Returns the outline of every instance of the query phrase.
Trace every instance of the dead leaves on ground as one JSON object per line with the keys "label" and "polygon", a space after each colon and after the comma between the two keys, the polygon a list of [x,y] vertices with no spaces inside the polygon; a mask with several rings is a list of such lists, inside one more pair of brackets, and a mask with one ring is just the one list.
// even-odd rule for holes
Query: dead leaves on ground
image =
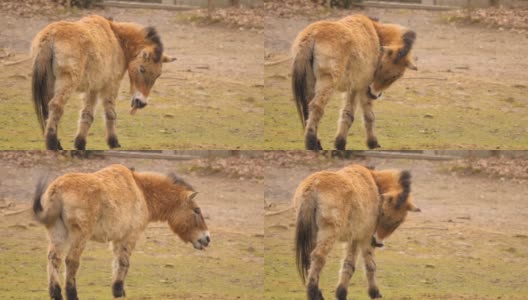
{"label": "dead leaves on ground", "polygon": [[481,24],[487,25],[489,27],[504,29],[513,29],[528,30],[528,8],[516,8],[494,7],[487,7],[489,8],[469,9],[459,10],[448,16],[448,21],[458,23]]}
{"label": "dead leaves on ground", "polygon": [[497,157],[477,158],[459,160],[448,163],[448,170],[455,173],[463,175],[484,175],[490,177],[495,177],[515,179],[524,180],[528,179],[528,159],[520,157],[518,158],[514,158],[503,156]]}

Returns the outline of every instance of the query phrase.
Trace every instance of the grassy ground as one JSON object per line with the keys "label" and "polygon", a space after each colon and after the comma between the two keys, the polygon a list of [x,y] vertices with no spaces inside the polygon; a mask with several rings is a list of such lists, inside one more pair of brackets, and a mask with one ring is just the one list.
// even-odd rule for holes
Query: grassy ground
{"label": "grassy ground", "polygon": [[[460,92],[458,100],[454,101],[453,91],[437,84],[432,80],[412,79],[417,75],[410,72],[401,81],[394,84],[375,105],[376,120],[376,132],[383,149],[456,149],[460,148],[477,149],[524,149],[528,143],[528,128],[526,88],[516,88],[497,82],[486,83],[486,90],[480,89],[481,81],[459,78],[465,81],[464,88],[457,88]],[[265,143],[271,149],[304,149],[303,130],[291,95],[289,62],[265,68],[266,84],[265,93]],[[343,100],[337,92],[327,106],[318,132],[324,149],[332,149],[339,115]],[[351,149],[366,149],[364,129],[360,109],[356,115],[356,121],[351,128],[347,145]],[[417,81],[424,85],[432,84],[420,91],[416,86]]]}
{"label": "grassy ground", "polygon": [[[524,274],[528,273],[528,233],[526,229],[526,201],[517,193],[522,193],[526,180],[517,181],[508,179],[458,176],[446,172],[443,164],[420,161],[371,159],[354,161],[366,165],[375,165],[377,169],[391,168],[410,169],[413,175],[413,192],[415,201],[423,213],[410,214],[407,220],[386,242],[384,248],[376,251],[377,277],[381,293],[387,299],[525,299],[528,295],[528,282]],[[293,246],[295,214],[291,211],[265,217],[265,299],[305,299],[305,291],[296,270]],[[319,165],[288,167],[275,166],[266,168],[266,177],[272,179],[266,183],[266,201],[275,212],[288,206],[296,185],[307,175],[321,169],[336,169],[351,161],[329,163],[324,161]],[[325,299],[333,299],[343,253],[342,246],[336,243],[321,274],[321,287]],[[348,299],[368,299],[367,284],[361,259],[357,263],[357,270],[351,281]]]}

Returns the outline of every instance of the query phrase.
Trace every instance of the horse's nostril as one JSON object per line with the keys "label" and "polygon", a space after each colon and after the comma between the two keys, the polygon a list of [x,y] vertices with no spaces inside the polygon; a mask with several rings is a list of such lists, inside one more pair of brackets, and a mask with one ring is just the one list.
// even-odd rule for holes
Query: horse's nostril
{"label": "horse's nostril", "polygon": [[210,237],[208,236],[206,236],[206,240],[208,244],[210,241]]}

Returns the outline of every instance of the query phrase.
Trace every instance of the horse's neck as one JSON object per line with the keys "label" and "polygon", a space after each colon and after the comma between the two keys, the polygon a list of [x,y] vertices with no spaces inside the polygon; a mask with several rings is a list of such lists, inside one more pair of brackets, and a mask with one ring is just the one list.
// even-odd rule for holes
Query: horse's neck
{"label": "horse's neck", "polygon": [[119,22],[112,22],[111,27],[120,44],[122,49],[125,56],[126,64],[127,66],[139,53],[144,45],[144,35],[143,28],[136,24],[131,23]]}
{"label": "horse's neck", "polygon": [[377,22],[373,22],[377,33],[379,37],[381,46],[400,46],[402,43],[402,33],[404,28],[399,25],[391,24],[381,24]]}
{"label": "horse's neck", "polygon": [[179,204],[174,200],[177,198],[171,190],[170,186],[164,178],[158,174],[144,173],[134,173],[135,180],[142,191],[150,213],[151,221],[166,221],[168,218],[168,214]]}

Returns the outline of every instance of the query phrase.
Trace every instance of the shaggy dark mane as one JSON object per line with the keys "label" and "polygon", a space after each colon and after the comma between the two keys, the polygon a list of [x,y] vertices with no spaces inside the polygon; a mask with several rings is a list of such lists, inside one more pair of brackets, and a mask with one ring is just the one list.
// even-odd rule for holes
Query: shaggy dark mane
{"label": "shaggy dark mane", "polygon": [[396,208],[399,208],[407,199],[410,193],[411,189],[411,174],[409,171],[405,170],[400,173],[399,183],[403,190],[401,194],[398,197],[396,204]]}
{"label": "shaggy dark mane", "polygon": [[414,31],[410,30],[403,34],[402,39],[404,45],[403,46],[399,51],[395,59],[395,63],[396,65],[399,61],[401,59],[408,55],[416,39],[416,34]]}
{"label": "shaggy dark mane", "polygon": [[177,175],[174,173],[170,173],[166,176],[168,176],[172,182],[173,183],[177,185],[181,185],[192,191],[195,191],[193,187],[182,178]]}
{"label": "shaggy dark mane", "polygon": [[154,53],[154,60],[157,64],[161,59],[161,58],[163,51],[163,45],[161,41],[161,39],[154,26],[150,26],[145,28],[145,32],[146,32],[145,38],[155,44]]}

